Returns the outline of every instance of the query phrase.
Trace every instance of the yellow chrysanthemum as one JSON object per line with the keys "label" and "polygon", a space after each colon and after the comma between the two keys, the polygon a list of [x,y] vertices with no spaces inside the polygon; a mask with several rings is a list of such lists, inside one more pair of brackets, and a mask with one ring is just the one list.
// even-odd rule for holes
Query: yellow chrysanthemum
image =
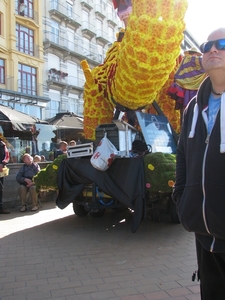
{"label": "yellow chrysanthemum", "polygon": [[148,169],[153,170],[154,170],[154,166],[152,164],[148,164]]}

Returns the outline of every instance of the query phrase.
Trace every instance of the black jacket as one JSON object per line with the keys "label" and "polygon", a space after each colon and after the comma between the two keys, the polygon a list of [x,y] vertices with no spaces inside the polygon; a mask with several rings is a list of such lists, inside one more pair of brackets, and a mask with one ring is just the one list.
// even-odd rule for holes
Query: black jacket
{"label": "black jacket", "polygon": [[[178,213],[181,222],[185,229],[196,233],[196,237],[206,250],[217,252],[225,252],[225,153],[220,151],[221,143],[221,138],[220,111],[219,111],[209,138],[207,136],[207,113],[203,111],[208,108],[208,101],[211,90],[211,81],[207,77],[200,87],[196,97],[191,101],[184,112],[184,116],[181,135],[178,144],[177,153],[176,176],[176,181],[173,196],[177,204]],[[192,137],[189,136],[192,128]]]}

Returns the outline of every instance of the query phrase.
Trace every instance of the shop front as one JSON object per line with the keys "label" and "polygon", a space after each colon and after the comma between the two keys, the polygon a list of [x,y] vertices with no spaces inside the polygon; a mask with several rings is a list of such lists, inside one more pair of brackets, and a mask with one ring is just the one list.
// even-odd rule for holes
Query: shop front
{"label": "shop front", "polygon": [[25,153],[29,153],[33,156],[37,154],[40,155],[45,155],[46,160],[51,160],[51,154],[56,146],[57,140],[56,136],[57,132],[55,125],[49,125],[47,121],[40,120],[32,116],[28,115],[6,106],[0,105],[0,133],[5,137],[10,154],[10,159],[9,163],[21,163],[21,156]]}

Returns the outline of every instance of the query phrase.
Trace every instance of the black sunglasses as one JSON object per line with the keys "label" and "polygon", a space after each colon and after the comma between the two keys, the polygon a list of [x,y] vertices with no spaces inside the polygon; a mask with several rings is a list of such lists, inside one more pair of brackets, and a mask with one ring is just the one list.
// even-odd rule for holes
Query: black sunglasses
{"label": "black sunglasses", "polygon": [[209,41],[204,43],[200,46],[200,50],[202,53],[206,53],[210,51],[213,45],[215,45],[216,49],[219,50],[225,50],[225,39],[217,39],[219,40]]}

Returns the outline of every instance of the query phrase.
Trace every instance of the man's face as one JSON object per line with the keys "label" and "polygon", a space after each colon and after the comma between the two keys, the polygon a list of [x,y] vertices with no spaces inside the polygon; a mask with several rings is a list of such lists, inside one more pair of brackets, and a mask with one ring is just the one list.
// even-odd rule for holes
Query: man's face
{"label": "man's face", "polygon": [[26,155],[23,160],[26,165],[28,165],[32,164],[33,160],[33,157],[31,156]]}
{"label": "man's face", "polygon": [[[215,45],[216,44],[213,44],[209,52],[204,53],[203,55],[203,59],[202,61],[204,70],[210,75],[210,71],[214,70],[223,69],[225,73],[225,50],[218,50]],[[225,31],[221,29],[220,29],[211,33],[208,38],[208,41],[214,41],[220,39],[225,39]]]}
{"label": "man's face", "polygon": [[60,150],[63,151],[67,151],[67,145],[65,144],[61,144],[60,146]]}

